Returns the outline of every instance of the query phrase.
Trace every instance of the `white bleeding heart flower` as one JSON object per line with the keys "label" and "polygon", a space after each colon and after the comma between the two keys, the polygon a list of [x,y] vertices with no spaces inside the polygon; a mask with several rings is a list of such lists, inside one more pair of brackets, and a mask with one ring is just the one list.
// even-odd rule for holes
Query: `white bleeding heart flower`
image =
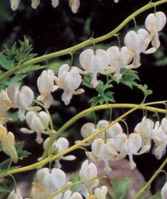
{"label": "white bleeding heart flower", "polygon": [[124,46],[125,47],[120,48],[116,46],[113,46],[107,49],[107,53],[109,57],[109,66],[106,70],[114,74],[114,78],[117,80],[119,80],[121,77],[121,69],[126,68],[130,68],[130,61],[131,63],[133,56],[132,58],[132,54],[128,49],[128,48]]}
{"label": "white bleeding heart flower", "polygon": [[58,87],[64,91],[62,95],[62,99],[66,106],[67,105],[69,104],[71,100],[73,95],[77,95],[83,93],[83,89],[79,89],[80,86],[82,82],[82,78],[80,74],[81,72],[82,71],[78,68],[74,66],[70,67],[68,64],[64,64],[59,68],[58,75],[56,78],[56,83]]}
{"label": "white bleeding heart flower", "polygon": [[108,190],[109,189],[105,186],[100,186],[102,187],[99,187],[94,190],[94,194],[96,199],[106,199],[107,194]]}
{"label": "white bleeding heart flower", "polygon": [[167,20],[165,13],[164,13],[160,11],[158,12],[152,13],[147,16],[145,20],[145,26],[147,30],[148,30],[150,34],[150,38],[152,46],[152,52],[154,52],[160,47],[159,32],[165,27]]}
{"label": "white bleeding heart flower", "polygon": [[79,58],[81,67],[87,72],[85,73],[90,73],[92,77],[92,79],[91,83],[94,88],[98,85],[97,75],[100,73],[102,74],[106,72],[105,71],[106,68],[109,64],[109,59],[108,55],[106,51],[101,49],[96,49],[98,50],[94,51],[91,49],[86,49],[81,53]]}
{"label": "white bleeding heart flower", "polygon": [[[133,57],[133,61],[132,62],[130,66],[129,64],[129,68],[137,68],[142,65],[141,64],[140,57],[141,53],[145,53],[149,52],[149,48],[147,52],[147,48],[148,48],[150,42],[149,33],[144,29],[139,29],[137,32],[133,31],[129,31],[125,36],[124,40],[125,46],[129,49],[130,53]],[[151,49],[150,52],[151,54]]]}
{"label": "white bleeding heart flower", "polygon": [[18,93],[17,100],[17,106],[20,108],[24,110],[26,110],[31,106],[34,99],[34,94],[31,88],[27,86],[23,86]]}
{"label": "white bleeding heart flower", "polygon": [[63,195],[61,198],[55,197],[53,198],[56,199],[83,199],[83,198],[79,192],[72,192],[71,190],[67,190]]}
{"label": "white bleeding heart flower", "polygon": [[131,169],[133,169],[137,166],[136,165],[133,159],[133,155],[136,155],[141,154],[140,151],[143,145],[142,141],[142,137],[138,134],[137,133],[133,133],[129,135],[128,134],[127,138],[121,147],[121,151],[126,154],[127,154],[129,158],[130,164]]}
{"label": "white bleeding heart flower", "polygon": [[47,130],[50,120],[50,115],[47,113],[43,111],[38,112],[30,111],[26,113],[26,121],[30,129],[25,128],[21,128],[21,131],[24,133],[30,134],[36,132],[37,134],[37,139],[36,139],[38,143],[42,143],[43,140],[42,139],[41,135],[42,133],[47,134]]}
{"label": "white bleeding heart flower", "polygon": [[57,86],[55,84],[55,76],[53,71],[51,70],[44,70],[40,75],[37,80],[37,85],[40,95],[37,99],[41,101],[48,107],[50,107],[50,105],[54,102],[53,98],[51,94],[53,92],[57,89]]}
{"label": "white bleeding heart flower", "polygon": [[2,109],[9,110],[7,109],[13,108],[17,108],[21,110],[21,111],[25,111],[26,110],[31,106],[34,99],[34,94],[31,88],[27,86],[22,86],[19,90],[19,86],[17,85],[12,85],[7,88],[7,89],[0,92],[0,97],[2,104],[1,102],[0,110],[2,105]]}
{"label": "white bleeding heart flower", "polygon": [[60,2],[60,0],[51,0],[51,3],[54,8],[58,7],[58,6]]}
{"label": "white bleeding heart flower", "polygon": [[157,159],[161,159],[162,157],[165,153],[166,152],[167,140],[166,118],[164,118],[161,120],[161,124],[160,122],[156,122],[153,130],[153,134],[152,138],[154,143],[153,153],[156,157]]}
{"label": "white bleeding heart flower", "polygon": [[94,123],[88,122],[89,123],[85,123],[81,128],[81,134],[83,138],[85,138],[89,136],[94,132],[95,132],[96,128]]}
{"label": "white bleeding heart flower", "polygon": [[99,183],[99,180],[97,179],[98,175],[98,173],[96,165],[93,163],[91,162],[90,164],[88,160],[86,160],[82,163],[81,168],[79,172],[79,175],[85,186],[85,188],[89,190],[89,191],[93,191],[91,190],[96,187]]}
{"label": "white bleeding heart flower", "polygon": [[161,190],[161,195],[162,199],[166,199],[167,197],[167,183],[166,181]]}
{"label": "white bleeding heart flower", "polygon": [[69,5],[73,13],[76,14],[78,12],[80,5],[80,0],[69,0]]}
{"label": "white bleeding heart flower", "polygon": [[142,138],[143,142],[142,151],[140,152],[148,152],[150,150],[151,146],[151,140],[153,135],[154,123],[151,119],[144,117],[143,118],[136,126],[135,125],[134,132],[140,134]]}
{"label": "white bleeding heart flower", "polygon": [[13,190],[9,195],[7,199],[23,199],[22,195],[21,194],[19,189],[15,190]]}
{"label": "white bleeding heart flower", "polygon": [[6,128],[4,126],[0,125],[0,141],[2,149],[2,151],[8,155],[11,159],[13,162],[17,163],[18,159],[18,156],[15,145],[16,144],[15,139],[15,137],[13,133],[12,132],[8,132]]}
{"label": "white bleeding heart flower", "polygon": [[[49,197],[58,190],[62,188],[67,182],[67,178],[65,172],[60,169],[54,168],[51,170],[48,169],[48,168],[45,168],[38,170],[36,174],[36,177],[33,184],[31,193],[32,197],[32,199],[45,199]],[[61,198],[62,194],[62,192],[55,197]]]}
{"label": "white bleeding heart flower", "polygon": [[39,7],[40,1],[41,0],[31,0],[31,6],[33,9],[37,9],[38,5]]}
{"label": "white bleeding heart flower", "polygon": [[15,11],[17,10],[21,1],[22,0],[10,0],[10,5],[12,10]]}
{"label": "white bleeding heart flower", "polygon": [[[61,137],[57,139],[52,145],[52,151],[55,152],[60,153],[64,151],[69,148],[70,144],[68,140],[69,139],[63,138],[65,137]],[[72,161],[76,159],[76,156],[72,155],[65,155],[67,156],[62,156],[60,159],[68,161]],[[60,164],[59,160],[56,160],[56,166],[59,168],[61,168],[61,164]]]}

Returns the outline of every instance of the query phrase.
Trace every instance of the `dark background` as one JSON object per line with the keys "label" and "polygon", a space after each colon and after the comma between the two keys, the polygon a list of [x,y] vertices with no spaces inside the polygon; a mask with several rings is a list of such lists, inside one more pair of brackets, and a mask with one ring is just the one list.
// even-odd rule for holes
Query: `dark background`
{"label": "dark background", "polygon": [[[116,4],[111,0],[81,0],[81,6],[77,14],[73,14],[69,8],[67,0],[63,1],[57,9],[52,8],[48,0],[43,0],[37,10],[30,9],[29,1],[24,1],[17,12],[12,12],[7,1],[3,0],[0,4],[0,40],[1,45],[6,42],[11,43],[18,40],[22,40],[24,36],[28,37],[32,42],[35,53],[42,54],[66,48],[78,43],[91,37],[96,37],[104,34],[112,30],[130,14],[149,1],[143,0],[120,0],[120,3]],[[146,83],[154,92],[152,96],[148,98],[148,101],[157,100],[163,100],[167,99],[167,91],[166,87],[167,81],[167,66],[157,66],[155,56],[142,56],[142,65],[139,69],[139,74],[142,83]],[[88,96],[82,96],[72,100],[71,105],[66,108],[62,103],[56,109],[52,108],[51,111],[55,120],[60,116],[62,119],[62,123],[84,108],[88,107]],[[138,157],[136,159],[139,170],[143,173],[146,179],[149,179],[150,177],[162,161],[156,160],[151,154]],[[126,102],[139,103],[142,99],[142,94],[138,91],[133,91],[126,87],[121,85],[114,87],[116,102]],[[136,122],[141,119],[141,113],[136,113],[131,116],[129,120],[131,129],[135,126]],[[138,26],[143,25],[147,13],[155,11],[152,9],[135,19]],[[162,41],[162,46],[161,50],[166,54],[167,45],[166,38],[167,26],[161,39]],[[38,152],[40,155],[39,146],[36,148],[37,143],[31,143],[33,147],[27,146],[33,153],[34,159]],[[130,28],[134,28],[134,22],[132,22],[120,33],[120,41],[122,42],[121,38]],[[25,79],[25,83],[31,85],[38,73],[36,73]],[[118,38],[113,38],[112,40],[107,42],[107,44],[118,44]],[[167,5],[162,6],[157,8],[157,10],[167,10]],[[76,125],[76,129],[79,129],[81,125],[86,120],[82,120],[80,124]],[[9,124],[10,128],[15,129],[19,128],[13,124]],[[70,163],[66,165],[67,169],[71,168],[75,164],[71,165]],[[120,112],[116,111],[114,115],[118,115]],[[33,158],[28,162],[34,161]]]}

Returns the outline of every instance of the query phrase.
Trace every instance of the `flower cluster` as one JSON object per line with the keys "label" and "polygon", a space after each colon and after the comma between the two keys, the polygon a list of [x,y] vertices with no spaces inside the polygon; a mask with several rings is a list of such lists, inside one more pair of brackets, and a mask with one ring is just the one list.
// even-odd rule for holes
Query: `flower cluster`
{"label": "flower cluster", "polygon": [[[70,7],[72,12],[75,13],[77,13],[79,9],[80,5],[80,0],[68,0],[69,4]],[[19,5],[21,2],[21,0],[10,0],[11,8],[11,9],[15,11],[16,10],[18,9]],[[31,6],[33,9],[37,9],[40,4],[40,0],[31,0]],[[51,5],[55,8],[59,5],[60,1],[61,0],[51,0]]]}
{"label": "flower cluster", "polygon": [[153,149],[153,153],[157,159],[161,159],[166,150],[167,144],[167,118],[165,117],[160,121],[155,122],[148,118],[144,117],[135,127],[133,133],[129,134],[124,133],[123,129],[119,123],[114,124],[112,127],[109,127],[109,122],[105,120],[100,120],[96,126],[92,123],[87,123],[82,126],[81,131],[81,135],[85,138],[87,137],[96,131],[96,129],[104,129],[105,131],[104,133],[99,135],[91,144],[91,152],[86,153],[89,159],[94,162],[99,164],[101,161],[105,164],[108,171],[110,170],[110,162],[122,159],[128,156],[129,158],[131,168],[134,169],[136,165],[133,159],[133,155],[140,155],[150,151],[152,142],[154,143]]}
{"label": "flower cluster", "polygon": [[[102,199],[106,199],[107,194],[108,190],[106,186],[100,186],[98,178],[98,172],[95,164],[90,162],[87,161],[89,160],[85,160],[81,166],[79,173],[78,187],[74,189],[71,189],[73,183],[63,170],[56,168],[51,169],[45,168],[39,169],[36,174],[31,191],[31,198],[34,199],[44,199],[51,198],[51,197],[55,199],[82,199],[85,197],[88,199],[91,195],[93,198]],[[22,199],[22,197],[19,190],[15,191],[13,191],[9,194],[8,199],[14,198],[15,199]],[[62,190],[62,192],[58,191]]]}
{"label": "flower cluster", "polygon": [[140,59],[141,54],[150,54],[155,52],[160,46],[159,33],[164,27],[166,23],[166,15],[162,12],[155,12],[157,13],[152,13],[147,16],[145,20],[145,27],[141,28],[137,31],[132,30],[127,33],[124,38],[124,47],[113,46],[105,50],[99,49],[95,51],[91,49],[87,49],[83,51],[80,55],[80,63],[82,68],[88,73],[92,74],[92,83],[93,87],[96,87],[98,83],[97,79],[97,75],[100,74],[112,73],[117,81],[121,78],[121,72],[122,68],[135,69],[142,65]]}
{"label": "flower cluster", "polygon": [[[72,12],[75,14],[77,13],[80,7],[80,0],[68,0],[68,2]],[[19,5],[21,2],[21,0],[10,0],[11,7],[12,11],[13,9],[14,11],[18,9]],[[40,4],[40,0],[31,0],[31,6],[33,9],[37,9]],[[51,0],[51,5],[55,8],[59,6],[60,2],[60,0]],[[118,3],[120,1],[118,0],[114,0],[114,3]]]}

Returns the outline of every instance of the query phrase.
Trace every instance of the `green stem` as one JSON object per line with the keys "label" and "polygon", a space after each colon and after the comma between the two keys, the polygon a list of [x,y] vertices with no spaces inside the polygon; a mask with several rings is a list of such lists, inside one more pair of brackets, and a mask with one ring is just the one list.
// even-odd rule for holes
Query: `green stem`
{"label": "green stem", "polygon": [[141,199],[142,194],[147,190],[152,183],[163,169],[166,165],[167,163],[167,157],[158,169],[150,179],[139,191],[139,193],[138,191],[134,198],[135,199]]}
{"label": "green stem", "polygon": [[0,76],[0,81],[2,81],[6,79],[12,75],[13,74],[14,74],[21,69],[25,68],[30,65],[35,64],[51,59],[66,55],[76,52],[76,51],[88,46],[96,44],[102,42],[111,38],[118,34],[124,27],[136,17],[146,11],[152,8],[154,8],[163,4],[167,3],[167,0],[160,0],[156,2],[151,2],[147,3],[147,4],[131,14],[131,15],[126,18],[123,22],[110,32],[102,36],[95,38],[91,38],[78,44],[73,46],[66,49],[65,49],[51,53],[34,58],[20,65],[18,65],[10,70],[9,70],[1,75]]}
{"label": "green stem", "polygon": [[[139,105],[133,104],[119,104],[119,106],[121,105],[122,108],[127,108],[127,106],[131,109],[116,119],[105,128],[103,129],[97,129],[97,131],[93,134],[81,141],[67,149],[55,155],[51,155],[37,162],[30,165],[19,168],[14,168],[0,172],[0,177],[4,177],[6,176],[24,172],[40,168],[52,161],[59,159],[63,156],[83,146],[87,143],[94,139],[99,133],[102,133],[112,126],[116,123],[121,121],[127,116],[138,109],[143,109],[155,112],[166,113],[167,111],[163,109],[160,109],[152,107],[147,107],[146,105],[142,104]],[[116,104],[111,104],[109,105],[103,105],[95,107],[93,107],[82,112],[83,113],[88,113],[92,111],[98,110],[102,110],[104,108],[110,108],[115,106],[116,108]],[[78,116],[74,119],[59,130],[59,132],[63,130],[71,125],[83,115],[77,114],[80,116]]]}
{"label": "green stem", "polygon": [[118,104],[108,104],[100,105],[92,107],[89,108],[81,112],[73,117],[68,121],[54,134],[52,134],[52,136],[50,140],[49,139],[48,149],[46,149],[42,157],[43,158],[45,158],[48,154],[48,150],[49,152],[52,145],[56,138],[60,136],[62,132],[63,132],[71,126],[77,121],[83,117],[89,114],[89,113],[101,110],[109,109],[122,108],[126,108],[124,109],[131,108],[135,108],[149,111],[163,113],[167,113],[167,111],[166,110],[152,107],[148,107],[143,104],[125,104],[127,103],[122,104],[116,103]]}
{"label": "green stem", "polygon": [[52,155],[44,159],[30,165],[19,168],[12,168],[8,170],[2,171],[0,173],[0,177],[4,177],[10,175],[21,173],[29,171],[36,169],[38,169],[42,167],[52,161],[59,159],[65,155],[77,149],[82,147],[83,146],[87,143],[94,139],[98,134],[102,133],[108,129],[108,128],[112,127],[115,123],[119,122],[131,113],[138,109],[136,108],[132,108],[134,109],[131,109],[125,113],[123,114],[111,123],[105,128],[101,129],[97,129],[95,133],[90,135],[90,136],[81,141],[80,141],[76,144],[61,152],[55,155]]}

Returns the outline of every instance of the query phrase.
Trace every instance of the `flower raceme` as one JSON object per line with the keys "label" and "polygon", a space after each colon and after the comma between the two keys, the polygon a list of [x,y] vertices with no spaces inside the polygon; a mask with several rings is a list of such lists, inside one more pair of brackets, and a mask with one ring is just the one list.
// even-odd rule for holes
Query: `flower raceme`
{"label": "flower raceme", "polygon": [[[78,12],[80,5],[80,0],[68,0],[69,5],[71,9],[71,10],[74,14]],[[21,0],[10,0],[11,9],[14,11],[16,11],[18,9],[19,5],[21,2]],[[37,9],[40,4],[40,0],[31,0],[31,6],[33,9]],[[55,8],[59,6],[60,0],[51,0],[51,5]]]}
{"label": "flower raceme", "polygon": [[151,143],[154,142],[153,153],[158,160],[165,154],[167,143],[167,119],[163,118],[161,121],[153,122],[151,119],[144,117],[135,127],[133,132],[130,134],[125,134],[120,124],[118,122],[111,127],[107,128],[109,122],[105,120],[101,120],[96,125],[92,123],[87,123],[82,126],[81,131],[81,135],[85,138],[89,136],[93,133],[100,128],[105,128],[107,129],[104,133],[99,136],[97,136],[95,140],[91,143],[91,151],[86,153],[90,160],[96,163],[101,162],[105,162],[106,167],[108,167],[110,161],[114,161],[122,159],[128,156],[129,158],[131,168],[134,169],[136,165],[133,159],[133,155],[140,155],[149,152],[151,148]]}

